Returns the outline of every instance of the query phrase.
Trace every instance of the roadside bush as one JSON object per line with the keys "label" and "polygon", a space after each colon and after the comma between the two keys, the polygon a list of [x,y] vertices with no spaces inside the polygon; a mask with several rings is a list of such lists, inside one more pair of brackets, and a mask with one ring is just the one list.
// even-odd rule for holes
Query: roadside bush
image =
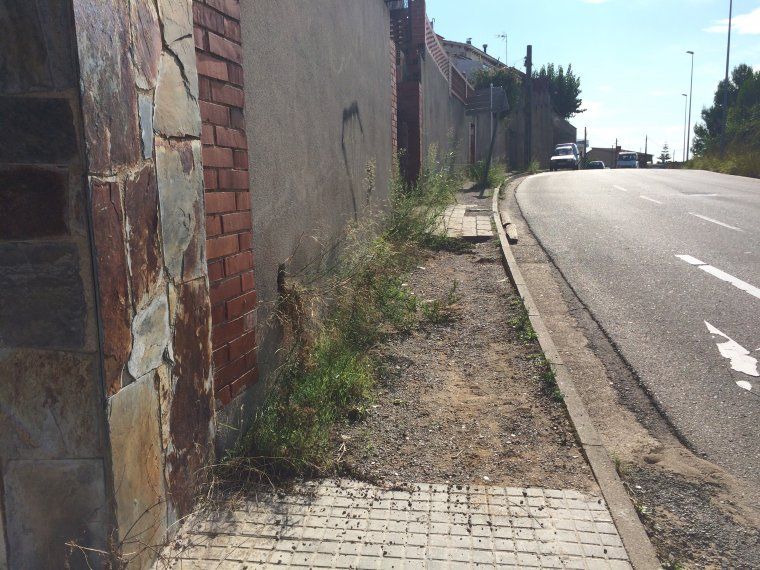
{"label": "roadside bush", "polygon": [[[502,164],[496,163],[491,165],[485,185],[486,188],[495,188],[501,185],[505,178],[507,173],[505,168]],[[467,177],[472,181],[478,184],[482,184],[484,176],[486,163],[484,161],[480,161],[467,167]]]}
{"label": "roadside bush", "polygon": [[706,170],[728,174],[760,178],[760,150],[746,151],[728,150],[724,159],[717,155],[707,155],[696,157],[687,163],[687,168]]}

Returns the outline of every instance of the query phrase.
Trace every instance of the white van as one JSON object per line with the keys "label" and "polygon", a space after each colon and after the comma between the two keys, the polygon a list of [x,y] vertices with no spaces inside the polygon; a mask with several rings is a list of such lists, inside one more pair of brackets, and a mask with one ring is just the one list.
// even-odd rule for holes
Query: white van
{"label": "white van", "polygon": [[622,152],[618,155],[617,162],[617,168],[639,168],[639,164],[638,157],[637,153],[633,152]]}

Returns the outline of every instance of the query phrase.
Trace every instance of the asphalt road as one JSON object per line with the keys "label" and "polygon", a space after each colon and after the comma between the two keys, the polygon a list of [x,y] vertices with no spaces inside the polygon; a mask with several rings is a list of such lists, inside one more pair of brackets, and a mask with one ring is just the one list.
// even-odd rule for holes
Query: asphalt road
{"label": "asphalt road", "polygon": [[760,343],[760,181],[699,171],[631,170],[550,172],[526,179],[517,190],[517,201],[529,226],[566,279],[629,362],[659,406],[692,449],[741,478],[760,484]]}

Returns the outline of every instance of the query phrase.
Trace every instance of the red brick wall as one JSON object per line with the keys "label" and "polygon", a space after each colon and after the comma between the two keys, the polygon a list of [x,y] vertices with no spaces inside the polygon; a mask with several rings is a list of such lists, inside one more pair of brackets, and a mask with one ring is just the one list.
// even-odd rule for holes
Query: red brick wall
{"label": "red brick wall", "polygon": [[403,174],[408,181],[416,181],[421,171],[423,154],[422,143],[423,114],[422,103],[422,86],[420,54],[426,50],[426,0],[410,0],[406,15],[396,14],[396,21],[392,23],[392,35],[396,31],[394,38],[397,43],[395,49],[402,52],[405,59],[406,77],[397,76],[396,100],[397,114],[397,143],[404,151],[400,160]]}
{"label": "red brick wall", "polygon": [[212,310],[212,335],[215,395],[223,406],[257,380],[255,329],[256,294],[254,284],[251,221],[251,207],[245,127],[240,12],[240,0],[193,0],[194,32],[199,79],[206,209],[207,252]]}

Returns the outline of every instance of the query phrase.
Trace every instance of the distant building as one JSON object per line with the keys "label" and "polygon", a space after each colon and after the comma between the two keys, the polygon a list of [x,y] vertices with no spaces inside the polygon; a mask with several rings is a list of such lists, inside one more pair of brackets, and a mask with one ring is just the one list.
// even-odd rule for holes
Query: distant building
{"label": "distant building", "polygon": [[[556,144],[576,142],[577,130],[570,122],[558,116],[553,109],[547,83],[539,81],[532,81],[532,141],[531,158],[546,166]],[[478,71],[507,68],[506,64],[487,53],[486,49],[476,48],[469,39],[464,43],[446,39],[436,33],[438,41],[445,51],[453,68],[466,78],[471,83],[475,84],[475,77]],[[524,152],[526,105],[524,96],[516,107],[511,110],[507,133],[505,161],[514,167],[527,166],[528,162]],[[521,79],[525,85],[526,75],[524,71],[509,66],[510,72]]]}
{"label": "distant building", "polygon": [[645,167],[653,162],[653,155],[651,154],[635,151],[624,150],[619,146],[615,148],[611,147],[595,147],[588,150],[587,155],[588,161],[603,161],[606,166],[612,168],[616,167],[617,156],[622,153],[629,152],[634,152],[638,155],[640,167]]}
{"label": "distant building", "polygon": [[438,35],[439,40],[443,46],[455,68],[466,77],[468,81],[472,82],[477,71],[484,69],[489,69],[505,67],[505,64],[490,55],[485,51],[475,47],[470,40],[464,43],[445,39],[442,36]]}

